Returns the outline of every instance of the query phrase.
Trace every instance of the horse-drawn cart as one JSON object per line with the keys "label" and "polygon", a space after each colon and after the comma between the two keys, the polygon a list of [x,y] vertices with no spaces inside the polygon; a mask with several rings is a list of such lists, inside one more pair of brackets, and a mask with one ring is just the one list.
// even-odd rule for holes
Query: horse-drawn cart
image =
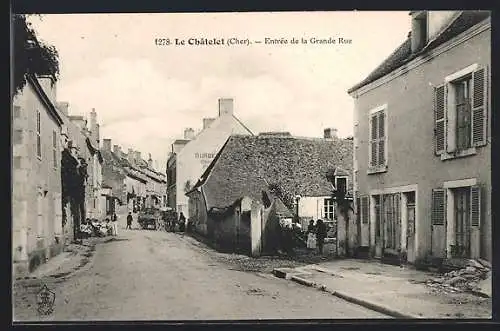
{"label": "horse-drawn cart", "polygon": [[138,222],[142,230],[143,229],[150,229],[157,230],[161,228],[162,227],[161,216],[161,212],[157,209],[151,208],[149,208],[139,212],[138,218]]}

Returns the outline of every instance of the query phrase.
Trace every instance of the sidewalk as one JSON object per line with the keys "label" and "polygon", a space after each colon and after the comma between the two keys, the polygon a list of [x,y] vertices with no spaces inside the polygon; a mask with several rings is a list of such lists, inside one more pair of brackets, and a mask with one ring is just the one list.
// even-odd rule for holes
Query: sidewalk
{"label": "sidewalk", "polygon": [[275,269],[273,273],[278,277],[285,278],[331,293],[346,300],[386,314],[397,318],[492,318],[492,299],[479,297],[469,293],[448,293],[436,290],[426,285],[426,281],[437,276],[436,274],[383,264],[377,261],[347,259],[310,265],[303,267],[285,270]]}

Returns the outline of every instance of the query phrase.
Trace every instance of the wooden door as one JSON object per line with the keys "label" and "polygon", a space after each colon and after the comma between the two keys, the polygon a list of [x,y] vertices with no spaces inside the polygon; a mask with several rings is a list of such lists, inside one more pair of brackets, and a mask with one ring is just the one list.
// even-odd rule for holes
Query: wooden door
{"label": "wooden door", "polygon": [[415,200],[415,192],[411,192],[407,194],[406,216],[407,218],[407,230],[406,234],[407,242],[407,260],[414,261],[415,257],[415,226],[416,220],[415,215],[416,217],[415,207],[416,209]]}
{"label": "wooden door", "polygon": [[374,196],[374,200],[375,206],[374,204],[375,213],[374,228],[375,236],[374,245],[375,249],[374,256],[376,258],[381,258],[383,249],[384,231],[382,231],[383,227],[382,218],[383,209],[382,196],[378,195]]}
{"label": "wooden door", "polygon": [[462,188],[457,190],[454,192],[455,218],[455,244],[452,250],[452,256],[457,257],[470,258],[470,230],[471,226],[470,219],[470,188]]}
{"label": "wooden door", "polygon": [[401,240],[401,223],[400,198],[400,194],[390,194],[384,196],[383,230],[384,232],[384,253],[397,254],[400,248]]}

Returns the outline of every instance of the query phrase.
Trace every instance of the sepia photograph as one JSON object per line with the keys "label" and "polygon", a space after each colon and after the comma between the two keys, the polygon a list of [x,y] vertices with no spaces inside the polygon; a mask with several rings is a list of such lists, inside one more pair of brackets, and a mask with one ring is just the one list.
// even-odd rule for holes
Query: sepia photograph
{"label": "sepia photograph", "polygon": [[11,254],[12,323],[28,322],[157,321],[163,322],[329,320],[492,320],[491,12],[474,10],[415,10],[411,11],[325,11],[18,14],[11,12]]}

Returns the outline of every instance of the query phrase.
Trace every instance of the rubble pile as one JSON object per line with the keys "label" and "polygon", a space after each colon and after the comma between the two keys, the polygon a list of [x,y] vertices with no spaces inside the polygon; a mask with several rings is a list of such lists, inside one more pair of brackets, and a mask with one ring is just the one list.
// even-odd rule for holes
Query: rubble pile
{"label": "rubble pile", "polygon": [[453,293],[468,292],[478,294],[483,292],[479,283],[491,276],[491,264],[484,260],[478,259],[480,260],[467,260],[462,268],[445,273],[438,277],[430,279],[425,283],[430,287],[437,291],[441,291]]}

